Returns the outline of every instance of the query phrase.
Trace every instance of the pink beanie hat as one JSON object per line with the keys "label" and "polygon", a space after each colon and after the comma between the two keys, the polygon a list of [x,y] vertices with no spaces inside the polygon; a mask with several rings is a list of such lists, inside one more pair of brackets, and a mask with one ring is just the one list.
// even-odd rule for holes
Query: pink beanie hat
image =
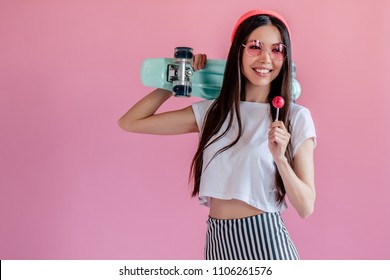
{"label": "pink beanie hat", "polygon": [[233,30],[231,37],[231,42],[233,42],[234,37],[238,27],[239,27],[240,24],[248,18],[252,16],[264,14],[265,15],[269,15],[277,18],[281,21],[283,22],[287,29],[290,36],[291,38],[291,34],[290,29],[286,21],[281,15],[276,12],[271,10],[261,9],[253,9],[255,10],[251,10],[243,14],[238,20]]}

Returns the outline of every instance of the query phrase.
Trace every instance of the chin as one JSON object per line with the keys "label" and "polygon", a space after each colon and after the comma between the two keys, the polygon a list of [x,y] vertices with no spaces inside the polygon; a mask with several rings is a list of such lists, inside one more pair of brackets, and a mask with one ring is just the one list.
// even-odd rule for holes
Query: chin
{"label": "chin", "polygon": [[257,87],[262,87],[260,88],[266,87],[270,87],[271,83],[271,81],[269,80],[264,80],[260,81],[256,80],[258,81],[251,81],[252,86]]}

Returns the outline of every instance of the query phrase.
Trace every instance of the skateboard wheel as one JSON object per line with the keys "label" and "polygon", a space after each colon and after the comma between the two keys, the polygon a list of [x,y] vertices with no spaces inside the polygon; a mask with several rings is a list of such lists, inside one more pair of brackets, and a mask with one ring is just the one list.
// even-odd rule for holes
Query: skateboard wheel
{"label": "skateboard wheel", "polygon": [[175,48],[174,58],[181,59],[192,59],[193,57],[193,49],[188,47],[179,47]]}
{"label": "skateboard wheel", "polygon": [[292,97],[293,101],[295,101],[300,97],[301,93],[301,87],[298,81],[294,78],[293,77],[291,90],[292,92]]}
{"label": "skateboard wheel", "polygon": [[301,93],[301,87],[300,83],[296,80],[296,66],[294,62],[292,64],[292,83],[291,88],[292,94],[292,98],[294,102],[300,97]]}
{"label": "skateboard wheel", "polygon": [[191,83],[189,82],[174,81],[173,84],[172,92],[175,97],[190,97],[191,95],[192,90]]}
{"label": "skateboard wheel", "polygon": [[173,95],[176,97],[190,97],[191,95],[191,91],[192,91],[191,87],[182,85],[178,85],[174,87],[173,88]]}
{"label": "skateboard wheel", "polygon": [[295,77],[296,77],[296,66],[294,62],[292,62],[292,76]]}

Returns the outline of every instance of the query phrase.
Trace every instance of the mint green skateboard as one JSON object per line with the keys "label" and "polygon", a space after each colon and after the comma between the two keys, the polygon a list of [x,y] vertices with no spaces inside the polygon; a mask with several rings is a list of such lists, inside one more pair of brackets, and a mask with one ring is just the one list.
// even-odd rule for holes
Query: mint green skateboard
{"label": "mint green skateboard", "polygon": [[[175,48],[174,58],[155,58],[145,59],[141,67],[141,80],[144,85],[171,91],[174,96],[179,97],[186,97],[195,96],[206,99],[216,99],[219,95],[222,85],[226,61],[224,60],[207,60],[205,69],[194,71],[191,66],[193,58],[192,48],[184,47]],[[297,99],[301,92],[301,86],[295,78],[295,65],[293,65],[293,81],[292,86],[293,100]]]}

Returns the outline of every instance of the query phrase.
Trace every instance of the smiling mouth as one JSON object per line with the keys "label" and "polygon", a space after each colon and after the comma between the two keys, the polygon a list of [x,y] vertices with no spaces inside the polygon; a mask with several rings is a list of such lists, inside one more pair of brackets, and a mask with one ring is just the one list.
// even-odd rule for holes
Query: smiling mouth
{"label": "smiling mouth", "polygon": [[265,74],[269,74],[272,70],[268,69],[259,69],[253,68],[253,70],[257,73],[265,75]]}

